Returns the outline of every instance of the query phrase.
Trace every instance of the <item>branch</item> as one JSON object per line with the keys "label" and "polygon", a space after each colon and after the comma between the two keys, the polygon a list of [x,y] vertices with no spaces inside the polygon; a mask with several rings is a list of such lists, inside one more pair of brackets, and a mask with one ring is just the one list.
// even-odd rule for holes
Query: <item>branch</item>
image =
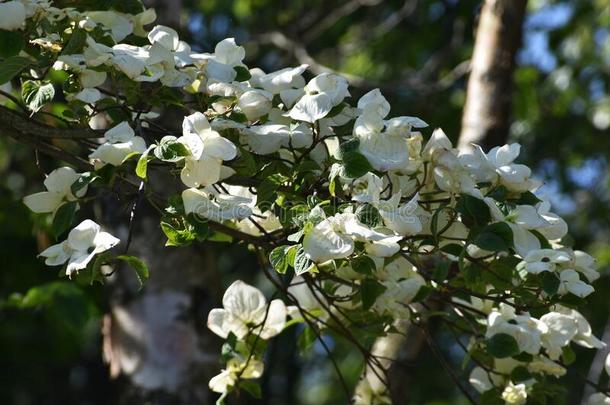
{"label": "branch", "polygon": [[75,139],[73,140],[84,139],[99,138],[103,136],[103,131],[98,131],[88,128],[59,128],[53,127],[41,122],[32,119],[27,116],[16,111],[0,105],[0,126],[2,132],[6,131],[26,135],[37,138],[60,139]]}

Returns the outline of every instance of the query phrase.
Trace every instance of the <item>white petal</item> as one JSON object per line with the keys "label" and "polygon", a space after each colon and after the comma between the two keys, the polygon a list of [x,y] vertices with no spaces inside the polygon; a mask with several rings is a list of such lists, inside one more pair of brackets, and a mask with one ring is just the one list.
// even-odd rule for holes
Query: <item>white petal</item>
{"label": "white petal", "polygon": [[182,125],[183,135],[192,134],[196,134],[198,135],[207,130],[211,129],[210,125],[207,119],[203,113],[199,112],[194,113],[185,117]]}
{"label": "white petal", "polygon": [[214,55],[216,60],[221,63],[232,66],[240,65],[245,56],[245,49],[241,46],[236,45],[234,38],[228,38],[223,40],[216,45]]}
{"label": "white petal", "polygon": [[222,163],[219,159],[209,158],[203,156],[200,160],[188,159],[185,160],[185,165],[181,172],[181,179],[184,184],[189,187],[203,187],[219,182]]}
{"label": "white petal", "polygon": [[361,97],[358,102],[357,107],[362,110],[374,110],[376,114],[383,118],[389,113],[390,109],[390,105],[385,98],[381,93],[380,89],[375,89],[370,91]]}
{"label": "white petal", "polygon": [[268,339],[282,332],[285,326],[286,320],[286,313],[287,315],[286,307],[283,301],[278,299],[276,299],[271,301],[269,305],[267,317],[264,325],[260,334],[261,339]]}
{"label": "white petal", "polygon": [[262,323],[265,315],[266,305],[266,300],[263,294],[256,288],[247,284],[240,280],[237,280],[227,289],[223,297],[223,306],[232,316],[237,318],[246,323],[251,323],[254,325]]}
{"label": "white petal", "polygon": [[12,31],[17,30],[23,27],[26,17],[26,11],[24,5],[19,1],[9,1],[4,3],[0,3],[0,29],[5,30]]}
{"label": "white petal", "polygon": [[294,106],[288,115],[293,119],[313,123],[326,116],[331,110],[333,106],[331,98],[327,94],[321,93],[314,95],[304,95]]}
{"label": "white petal", "polygon": [[95,237],[93,242],[95,246],[95,253],[100,253],[110,249],[118,244],[121,240],[106,232],[99,232]]}
{"label": "white petal", "polygon": [[225,339],[226,339],[230,331],[226,322],[228,314],[225,309],[218,308],[214,308],[209,312],[207,321],[207,325],[210,330],[217,335]]}
{"label": "white petal", "polygon": [[216,135],[208,138],[204,140],[204,153],[208,156],[216,158],[225,161],[231,160],[235,158],[237,154],[237,149],[235,145],[230,141],[222,137],[215,132],[211,131]]}
{"label": "white petal", "polygon": [[50,266],[56,266],[65,263],[68,259],[71,253],[65,242],[64,242],[50,246],[38,255],[46,258],[45,263]]}
{"label": "white petal", "polygon": [[152,29],[148,35],[148,38],[151,44],[159,44],[168,50],[173,51],[178,47],[179,40],[178,33],[173,29],[169,27],[161,25],[157,25]]}
{"label": "white petal", "polygon": [[40,192],[24,197],[23,201],[26,206],[32,211],[38,213],[49,213],[53,212],[61,205],[64,195],[56,192]]}
{"label": "white petal", "polygon": [[259,125],[246,129],[242,137],[245,142],[247,142],[253,152],[257,154],[264,155],[276,152],[280,149],[285,140],[289,139],[289,133],[288,128],[284,125]]}
{"label": "white petal", "polygon": [[236,383],[237,378],[236,374],[228,370],[223,370],[221,373],[211,378],[208,385],[210,389],[214,392],[219,393],[223,393],[225,392]]}
{"label": "white petal", "polygon": [[90,219],[86,219],[69,232],[67,241],[70,248],[77,251],[87,251],[90,247],[94,246],[94,241],[97,235],[100,231],[100,226]]}
{"label": "white petal", "polygon": [[132,129],[127,121],[124,121],[105,132],[104,136],[107,141],[111,143],[122,143],[127,142],[134,138],[135,134],[134,130]]}
{"label": "white petal", "polygon": [[305,254],[313,261],[319,263],[334,259],[344,258],[352,254],[354,250],[354,241],[348,236],[340,234],[334,231],[327,219],[316,225],[311,232],[306,235],[303,241],[303,246]]}
{"label": "white petal", "polygon": [[52,171],[47,177],[44,182],[45,187],[50,191],[59,193],[65,195],[70,194],[70,189],[73,183],[79,178],[79,174],[75,172],[72,168],[68,167],[62,167]]}

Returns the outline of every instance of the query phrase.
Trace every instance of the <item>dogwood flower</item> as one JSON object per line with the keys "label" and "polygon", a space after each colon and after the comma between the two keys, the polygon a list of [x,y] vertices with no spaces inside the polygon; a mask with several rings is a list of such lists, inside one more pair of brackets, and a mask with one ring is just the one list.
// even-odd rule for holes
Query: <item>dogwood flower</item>
{"label": "dogwood flower", "polygon": [[24,204],[32,211],[38,213],[55,213],[58,208],[66,201],[73,201],[85,195],[87,191],[86,186],[78,190],[75,196],[70,189],[73,183],[79,178],[79,174],[69,167],[61,167],[51,172],[44,181],[47,191],[40,192],[26,196],[23,200]]}
{"label": "dogwood flower", "polygon": [[211,378],[208,385],[211,390],[218,393],[224,393],[231,389],[237,383],[238,379],[256,379],[263,375],[264,363],[254,357],[251,357],[245,360],[233,358],[228,361],[225,368],[217,375]]}
{"label": "dogwood flower", "polygon": [[496,334],[503,333],[512,336],[516,341],[520,351],[532,354],[537,354],[541,347],[541,336],[547,329],[546,325],[538,320],[526,314],[517,315],[512,307],[506,304],[502,303],[499,310],[494,310],[488,316],[487,321],[488,329],[487,327],[486,337],[491,337]]}
{"label": "dogwood flower", "polygon": [[94,11],[92,12],[88,12],[84,15],[91,20],[109,30],[112,37],[117,43],[121,41],[126,37],[133,32],[133,23],[124,14],[112,11]]}
{"label": "dogwood flower", "polygon": [[504,400],[507,405],[520,405],[525,404],[527,400],[527,396],[526,385],[522,383],[514,385],[511,380],[505,388],[501,396]]}
{"label": "dogwood flower", "polygon": [[221,194],[210,188],[200,189],[194,188],[190,188],[181,192],[186,214],[194,213],[198,218],[206,218],[218,222],[234,219],[240,220],[251,216],[254,205],[253,200],[249,198],[230,194]]}
{"label": "dogwood flower", "polygon": [[67,240],[55,245],[51,246],[38,255],[46,258],[45,264],[52,266],[62,265],[67,262],[66,273],[69,277],[75,272],[85,268],[95,255],[108,250],[119,243],[119,239],[106,232],[102,232],[99,225],[92,220],[86,219],[69,232]]}
{"label": "dogwood flower", "polygon": [[0,3],[0,29],[10,31],[14,31],[22,28],[24,25],[26,17],[26,10],[22,2],[18,1],[7,1],[9,2]]}
{"label": "dogwood flower", "polygon": [[92,159],[98,160],[105,164],[110,164],[114,166],[120,166],[126,157],[133,153],[142,153],[147,149],[146,144],[143,138],[139,136],[135,136],[135,133],[126,121],[124,121],[105,132],[104,137],[106,142],[98,147],[94,152],[88,156]]}
{"label": "dogwood flower", "polygon": [[524,258],[524,260],[518,265],[518,269],[522,269],[531,274],[538,274],[544,271],[554,272],[560,265],[571,262],[571,257],[567,252],[551,249],[531,250]]}
{"label": "dogwood flower", "polygon": [[245,92],[238,98],[237,105],[239,108],[246,116],[249,121],[253,121],[269,113],[272,107],[272,103],[273,95],[265,90],[253,89]]}
{"label": "dogwood flower", "polygon": [[575,270],[569,269],[565,269],[560,274],[560,285],[559,283],[558,293],[562,295],[567,293],[571,293],[579,297],[583,298],[589,295],[594,292],[594,288],[588,284],[580,280],[579,274]]}
{"label": "dogwood flower", "polygon": [[329,73],[323,73],[313,78],[304,88],[305,93],[290,110],[289,115],[292,119],[306,122],[313,123],[325,117],[333,108],[341,103],[345,97],[349,96],[347,80],[340,76]]}
{"label": "dogwood flower", "polygon": [[199,111],[184,118],[182,127],[184,135],[176,140],[185,145],[191,153],[185,159],[185,164],[181,174],[181,179],[186,186],[191,187],[207,186],[218,182],[221,176],[221,170],[222,162],[228,160],[235,158],[237,151],[235,145],[228,140],[220,136],[220,134],[212,129],[205,116]]}
{"label": "dogwood flower", "polygon": [[422,224],[418,215],[419,211],[419,204],[418,206],[419,195],[417,194],[407,203],[400,205],[401,195],[397,193],[393,195],[391,199],[380,202],[378,207],[379,213],[383,219],[385,226],[399,234],[405,236],[419,233],[422,229]]}
{"label": "dogwood flower", "polygon": [[232,332],[240,341],[250,332],[254,333],[264,339],[268,339],[278,334],[284,329],[286,318],[286,308],[282,300],[276,299],[271,301],[268,306],[264,296],[258,289],[238,280],[233,283],[226,291],[223,297],[223,308],[215,308],[210,311],[207,324],[209,329],[220,337],[225,338]]}

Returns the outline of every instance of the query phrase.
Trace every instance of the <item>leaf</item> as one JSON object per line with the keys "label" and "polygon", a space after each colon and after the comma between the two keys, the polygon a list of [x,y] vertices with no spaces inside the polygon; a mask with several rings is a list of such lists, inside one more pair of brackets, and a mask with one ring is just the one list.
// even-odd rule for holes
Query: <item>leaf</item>
{"label": "leaf", "polygon": [[31,65],[33,63],[29,58],[17,56],[13,56],[6,59],[0,63],[0,85],[8,82],[16,76],[25,68]]}
{"label": "leaf", "polygon": [[184,157],[190,155],[190,152],[187,147],[183,144],[174,139],[162,139],[160,144],[155,148],[154,147],[153,152],[154,156],[163,161],[168,162],[174,162],[178,161]]}
{"label": "leaf", "polygon": [[144,283],[149,277],[149,270],[146,264],[140,259],[134,256],[124,255],[120,255],[115,258],[125,262],[134,269],[139,282],[140,282],[140,289],[142,288]]}
{"label": "leaf", "polygon": [[76,196],[79,191],[90,184],[94,181],[101,178],[93,172],[82,172],[79,177],[71,186],[71,190],[72,194]]}
{"label": "leaf", "polygon": [[316,331],[310,326],[306,326],[301,333],[298,338],[297,342],[297,346],[301,354],[304,354],[313,344],[316,341],[317,337]]}
{"label": "leaf", "polygon": [[512,336],[503,333],[499,333],[494,335],[489,339],[487,341],[487,349],[489,353],[493,356],[497,358],[506,358],[517,354],[520,352],[518,344],[516,340]]}
{"label": "leaf", "polygon": [[353,270],[361,274],[368,275],[372,275],[376,269],[376,265],[374,261],[369,257],[364,255],[356,257],[350,261],[351,266]]}
{"label": "leaf", "polygon": [[262,391],[260,386],[257,382],[249,380],[240,380],[238,386],[245,391],[255,398],[259,399],[262,398]]}
{"label": "leaf", "polygon": [[17,55],[23,48],[25,44],[24,39],[20,31],[14,31],[0,30],[0,57],[11,57]]}
{"label": "leaf", "polygon": [[455,209],[460,213],[465,224],[470,227],[475,226],[483,226],[490,222],[491,216],[489,208],[485,202],[475,197],[468,195],[462,195],[458,201]]}
{"label": "leaf", "polygon": [[463,246],[456,243],[453,243],[442,246],[440,249],[442,252],[458,257],[461,255],[464,249]]}
{"label": "leaf", "polygon": [[315,267],[313,263],[306,255],[302,247],[300,245],[296,252],[294,260],[294,269],[297,276],[312,270],[312,267]]}
{"label": "leaf", "polygon": [[78,205],[76,201],[70,201],[72,202],[67,202],[61,205],[55,214],[52,224],[51,228],[53,236],[57,239],[65,232],[69,229],[73,222],[76,210]]}
{"label": "leaf", "polygon": [[275,248],[270,252],[269,256],[269,260],[272,266],[277,272],[281,274],[285,274],[288,267],[288,264],[286,254],[287,249],[288,250],[289,246],[283,245]]}
{"label": "leaf", "polygon": [[356,151],[350,151],[350,152],[343,154],[344,175],[349,178],[358,178],[373,170],[371,165],[364,155]]}
{"label": "leaf", "polygon": [[513,237],[511,229],[506,223],[499,222],[487,226],[482,229],[473,240],[474,244],[482,249],[494,252],[507,251],[513,246]]}
{"label": "leaf", "polygon": [[68,55],[77,54],[81,52],[86,43],[87,34],[85,30],[80,28],[75,28],[66,44],[62,50],[62,55]]}
{"label": "leaf", "polygon": [[31,111],[36,112],[40,110],[44,105],[52,100],[55,94],[54,86],[48,82],[44,84],[38,81],[31,81],[27,80],[22,85],[22,99]]}
{"label": "leaf", "polygon": [[235,66],[234,69],[236,73],[235,81],[239,82],[243,82],[248,80],[252,77],[251,74],[247,68],[243,66]]}
{"label": "leaf", "polygon": [[137,176],[145,180],[147,176],[147,172],[148,162],[153,158],[149,156],[149,152],[154,149],[155,149],[155,145],[152,145],[141,155],[137,162],[135,172]]}
{"label": "leaf", "polygon": [[365,311],[371,308],[374,304],[376,300],[386,289],[386,287],[375,280],[371,279],[363,279],[360,288],[361,299],[362,301],[362,309]]}
{"label": "leaf", "polygon": [[367,203],[362,205],[357,208],[355,213],[359,221],[368,226],[372,228],[382,225],[382,219],[377,208],[370,204]]}
{"label": "leaf", "polygon": [[541,285],[544,292],[550,296],[556,294],[560,285],[560,280],[555,274],[551,272],[545,271],[540,276]]}
{"label": "leaf", "polygon": [[196,239],[196,235],[192,231],[188,229],[179,229],[174,226],[168,222],[162,221],[160,224],[161,228],[165,235],[168,239],[166,242],[165,246],[184,246],[189,244]]}

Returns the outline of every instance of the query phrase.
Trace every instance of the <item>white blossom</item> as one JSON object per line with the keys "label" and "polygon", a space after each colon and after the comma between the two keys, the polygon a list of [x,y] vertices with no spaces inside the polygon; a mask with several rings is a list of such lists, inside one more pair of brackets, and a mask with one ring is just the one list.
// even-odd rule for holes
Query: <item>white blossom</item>
{"label": "white blossom", "polygon": [[51,172],[43,182],[47,190],[24,197],[23,202],[32,211],[38,213],[55,213],[58,208],[66,201],[73,201],[85,195],[87,191],[87,186],[80,188],[75,196],[71,191],[71,187],[78,179],[80,175],[69,167],[61,167]]}

